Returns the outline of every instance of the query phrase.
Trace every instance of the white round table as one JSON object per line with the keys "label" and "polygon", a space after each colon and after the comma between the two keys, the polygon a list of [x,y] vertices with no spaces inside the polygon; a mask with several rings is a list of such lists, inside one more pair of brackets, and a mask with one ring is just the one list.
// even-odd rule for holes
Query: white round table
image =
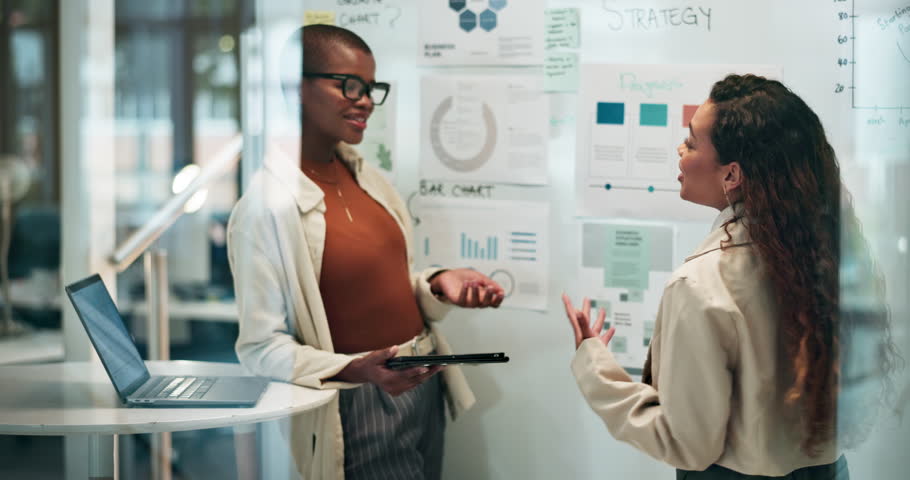
{"label": "white round table", "polygon": [[[114,435],[205,429],[276,420],[325,405],[337,394],[334,390],[316,390],[281,382],[271,382],[256,406],[249,408],[128,408],[122,405],[102,365],[95,362],[64,362],[48,364],[0,366],[0,434],[21,435],[49,435],[90,434],[90,477],[115,477],[113,454]],[[185,361],[148,361],[147,365],[152,375],[245,375],[245,370],[237,364]]]}

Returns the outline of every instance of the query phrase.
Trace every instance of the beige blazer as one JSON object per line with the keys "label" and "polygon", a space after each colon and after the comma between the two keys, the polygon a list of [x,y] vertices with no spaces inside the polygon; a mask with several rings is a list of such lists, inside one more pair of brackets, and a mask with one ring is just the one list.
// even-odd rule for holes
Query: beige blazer
{"label": "beige blazer", "polygon": [[[662,298],[651,343],[653,386],[633,381],[599,340],[590,338],[581,344],[571,365],[582,393],[615,438],[631,444],[655,458],[680,469],[700,471],[715,463],[741,473],[752,475],[781,476],[799,468],[834,462],[837,455],[833,443],[823,448],[820,457],[808,458],[799,447],[803,438],[797,410],[784,406],[783,395],[792,380],[777,334],[776,301],[762,263],[741,221],[729,225],[730,242],[723,227],[715,228],[692,255],[670,276]],[[733,215],[729,208],[722,213],[715,227]]]}
{"label": "beige blazer", "polygon": [[[301,172],[298,163],[274,148],[234,208],[228,226],[228,255],[234,279],[239,315],[239,334],[235,349],[241,363],[255,374],[318,389],[352,388],[358,385],[324,381],[343,369],[355,357],[334,353],[329,327],[319,289],[320,271],[325,240],[325,207],[322,190]],[[336,400],[315,412],[294,417],[289,433],[292,451],[303,478],[342,479],[344,475],[342,428]],[[336,151],[353,173],[360,186],[396,219],[406,239],[408,260],[412,263],[412,225],[405,204],[392,186],[377,169],[365,163],[351,147],[340,143]],[[437,299],[430,291],[427,278],[439,269],[429,269],[412,275],[414,294],[425,321],[436,336],[439,354],[453,353],[431,322],[441,319],[452,306]],[[450,413],[454,416],[474,405],[474,397],[461,371],[450,366],[443,371]]]}

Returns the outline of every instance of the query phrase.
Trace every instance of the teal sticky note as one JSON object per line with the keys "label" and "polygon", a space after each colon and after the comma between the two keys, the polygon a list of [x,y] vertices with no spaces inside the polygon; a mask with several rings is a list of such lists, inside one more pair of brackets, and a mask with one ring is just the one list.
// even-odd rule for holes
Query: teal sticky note
{"label": "teal sticky note", "polygon": [[655,126],[666,127],[668,124],[668,104],[643,104],[640,105],[640,126]]}
{"label": "teal sticky note", "polygon": [[578,55],[575,53],[568,52],[566,53],[548,53],[544,59],[544,91],[553,92],[573,92],[577,91],[579,82],[579,74]]}
{"label": "teal sticky note", "polygon": [[643,291],[648,289],[650,265],[650,247],[649,234],[647,228],[624,225],[608,225],[607,231],[604,261],[604,286],[610,288],[622,288],[634,291]]}

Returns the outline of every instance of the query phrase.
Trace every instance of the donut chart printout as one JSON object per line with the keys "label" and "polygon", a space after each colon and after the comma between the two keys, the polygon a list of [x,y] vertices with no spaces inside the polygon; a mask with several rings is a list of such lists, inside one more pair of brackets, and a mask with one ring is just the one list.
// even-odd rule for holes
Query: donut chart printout
{"label": "donut chart printout", "polygon": [[548,113],[549,109],[548,97],[544,94],[542,79],[538,76],[521,75],[501,76],[424,76],[421,81],[421,105],[420,172],[422,178],[455,181],[469,180],[530,185],[547,184]]}

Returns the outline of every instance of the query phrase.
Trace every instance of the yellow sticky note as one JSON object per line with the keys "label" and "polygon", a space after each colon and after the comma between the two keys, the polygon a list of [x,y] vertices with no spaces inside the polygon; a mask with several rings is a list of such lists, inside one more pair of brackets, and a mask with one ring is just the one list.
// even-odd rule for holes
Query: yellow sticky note
{"label": "yellow sticky note", "polygon": [[325,11],[307,10],[304,14],[304,26],[318,24],[335,25],[335,20],[336,16],[334,11]]}

